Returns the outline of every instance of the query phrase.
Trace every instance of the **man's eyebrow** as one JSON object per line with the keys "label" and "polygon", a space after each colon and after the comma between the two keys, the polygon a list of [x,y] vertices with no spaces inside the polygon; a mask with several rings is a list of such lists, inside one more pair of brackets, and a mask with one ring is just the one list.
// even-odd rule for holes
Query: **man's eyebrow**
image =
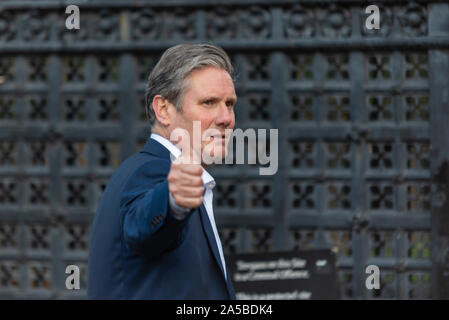
{"label": "man's eyebrow", "polygon": [[205,101],[212,100],[216,101],[220,99],[219,98],[215,96],[208,96],[200,98],[200,101]]}
{"label": "man's eyebrow", "polygon": [[236,104],[237,100],[237,97],[233,97],[226,100],[228,103],[228,101],[234,103],[232,104]]}
{"label": "man's eyebrow", "polygon": [[[220,98],[216,96],[207,96],[199,99],[201,102],[205,102],[206,101],[211,100],[215,102],[220,100]],[[226,102],[231,102],[235,104],[237,102],[237,98],[235,97],[231,97],[233,98],[228,98],[227,97]]]}

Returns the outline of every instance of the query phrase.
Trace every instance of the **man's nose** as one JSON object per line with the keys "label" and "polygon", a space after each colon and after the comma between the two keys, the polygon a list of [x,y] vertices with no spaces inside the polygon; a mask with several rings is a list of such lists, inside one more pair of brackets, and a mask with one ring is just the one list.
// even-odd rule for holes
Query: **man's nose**
{"label": "man's nose", "polygon": [[233,108],[228,107],[224,102],[220,106],[219,113],[216,119],[216,124],[225,127],[227,127],[233,122],[234,118],[234,113]]}

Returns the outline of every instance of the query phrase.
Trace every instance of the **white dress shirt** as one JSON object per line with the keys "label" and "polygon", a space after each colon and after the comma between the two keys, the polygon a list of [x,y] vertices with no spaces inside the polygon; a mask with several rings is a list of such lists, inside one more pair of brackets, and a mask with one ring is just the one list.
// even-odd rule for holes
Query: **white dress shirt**
{"label": "white dress shirt", "polygon": [[[214,217],[213,208],[213,193],[212,189],[214,188],[216,184],[214,178],[203,168],[202,176],[201,176],[205,190],[203,201],[205,207],[213,230],[216,242],[220,256],[224,272],[225,278],[227,277],[226,272],[225,263],[222,246],[218,233]],[[157,134],[153,133],[149,137],[157,141],[170,151],[172,160],[177,159],[181,154],[181,150],[173,144],[167,139]],[[176,219],[183,219],[191,209],[181,207],[177,205],[174,201],[172,194],[169,191],[169,202]]]}

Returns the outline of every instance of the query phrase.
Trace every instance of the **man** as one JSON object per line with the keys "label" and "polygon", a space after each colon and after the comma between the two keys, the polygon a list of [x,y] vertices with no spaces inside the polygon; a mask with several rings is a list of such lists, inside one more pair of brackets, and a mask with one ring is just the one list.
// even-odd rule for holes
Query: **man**
{"label": "man", "polygon": [[[122,164],[110,179],[97,210],[92,230],[88,266],[88,299],[235,299],[232,283],[226,267],[223,251],[215,223],[212,205],[212,189],[215,184],[213,177],[205,170],[204,154],[225,157],[227,138],[225,130],[233,129],[235,123],[234,108],[236,97],[232,78],[233,68],[227,54],[221,49],[211,45],[180,45],[168,48],[150,74],[146,92],[146,108],[153,132],[140,153],[130,157]],[[200,124],[201,136],[207,132],[216,132],[199,144],[195,142],[195,121]],[[213,149],[207,149],[211,142]]]}

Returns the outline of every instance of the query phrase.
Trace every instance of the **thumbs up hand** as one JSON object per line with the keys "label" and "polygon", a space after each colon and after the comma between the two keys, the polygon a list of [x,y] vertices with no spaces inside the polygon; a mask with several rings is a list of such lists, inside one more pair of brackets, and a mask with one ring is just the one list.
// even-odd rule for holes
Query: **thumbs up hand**
{"label": "thumbs up hand", "polygon": [[172,161],[170,170],[168,176],[168,182],[169,190],[172,195],[175,202],[180,207],[193,209],[198,207],[202,204],[204,191],[203,182],[201,177],[203,170],[198,161],[195,161],[196,153],[190,149],[190,144],[186,137],[182,137],[177,146],[181,148],[181,155],[176,160]]}

